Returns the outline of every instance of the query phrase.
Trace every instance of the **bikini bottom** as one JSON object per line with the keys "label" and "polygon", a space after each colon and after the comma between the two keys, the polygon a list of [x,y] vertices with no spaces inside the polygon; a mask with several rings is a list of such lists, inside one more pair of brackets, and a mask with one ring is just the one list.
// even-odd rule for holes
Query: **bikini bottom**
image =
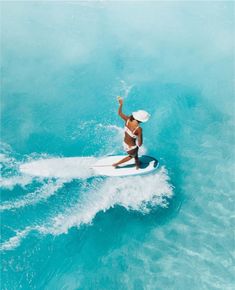
{"label": "bikini bottom", "polygon": [[133,154],[129,154],[128,152],[133,150],[139,147],[137,145],[129,146],[127,143],[123,142],[123,146],[125,151],[132,157],[136,157],[137,155],[138,150],[135,150],[137,151]]}

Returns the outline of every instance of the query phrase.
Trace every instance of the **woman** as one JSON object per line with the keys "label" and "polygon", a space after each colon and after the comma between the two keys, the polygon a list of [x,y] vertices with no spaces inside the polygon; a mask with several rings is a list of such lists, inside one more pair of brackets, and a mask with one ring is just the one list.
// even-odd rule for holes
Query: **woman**
{"label": "woman", "polygon": [[136,169],[139,169],[140,165],[140,162],[138,156],[138,151],[139,147],[143,144],[143,139],[142,128],[138,125],[142,122],[147,122],[150,116],[146,111],[141,110],[134,112],[133,112],[131,116],[127,116],[124,114],[122,112],[123,101],[121,97],[118,97],[119,105],[118,113],[121,118],[126,122],[124,127],[125,135],[124,139],[123,146],[128,155],[128,156],[124,158],[118,162],[113,164],[114,168],[121,164],[128,161],[133,158],[135,158]]}

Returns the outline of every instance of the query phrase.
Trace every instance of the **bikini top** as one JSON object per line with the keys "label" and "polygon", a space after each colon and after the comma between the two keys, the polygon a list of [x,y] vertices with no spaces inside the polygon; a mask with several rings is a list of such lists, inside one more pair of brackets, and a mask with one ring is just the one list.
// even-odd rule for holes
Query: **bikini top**
{"label": "bikini top", "polygon": [[138,125],[132,132],[127,126],[129,122],[129,119],[128,119],[124,128],[124,131],[131,137],[135,139],[138,137],[138,136],[134,134],[139,127]]}

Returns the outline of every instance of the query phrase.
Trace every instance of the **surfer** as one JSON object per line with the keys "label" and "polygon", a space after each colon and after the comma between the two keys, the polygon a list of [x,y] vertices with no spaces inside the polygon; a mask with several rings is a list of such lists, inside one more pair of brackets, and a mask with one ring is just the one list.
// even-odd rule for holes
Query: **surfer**
{"label": "surfer", "polygon": [[141,145],[142,147],[143,141],[143,137],[142,128],[139,126],[141,122],[147,122],[150,116],[150,114],[145,111],[141,110],[139,110],[135,112],[133,112],[131,116],[127,116],[122,112],[123,100],[121,97],[118,97],[119,106],[118,111],[118,115],[125,121],[125,125],[124,129],[125,133],[123,144],[124,150],[127,152],[128,156],[120,160],[119,162],[112,164],[115,168],[116,167],[123,163],[128,161],[133,158],[135,158],[136,169],[139,169],[140,165],[140,162],[138,156],[138,150]]}

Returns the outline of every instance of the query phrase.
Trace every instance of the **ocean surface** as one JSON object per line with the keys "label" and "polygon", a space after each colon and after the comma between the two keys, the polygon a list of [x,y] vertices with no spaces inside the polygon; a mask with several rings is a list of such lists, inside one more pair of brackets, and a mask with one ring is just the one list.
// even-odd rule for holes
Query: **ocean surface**
{"label": "ocean surface", "polygon": [[[102,290],[142,290],[235,289],[234,195],[235,117],[234,78],[234,1],[202,1],[122,2],[100,1],[94,2],[58,1],[1,1],[1,207],[1,290],[25,289]],[[124,97],[124,113],[128,114],[137,109],[147,110],[151,115],[150,121],[142,125],[144,136],[144,145],[140,152],[156,157],[160,162],[160,169],[151,175],[121,178],[89,177],[73,179],[31,177],[20,172],[18,166],[29,161],[54,157],[69,157],[76,156],[96,158],[112,154],[122,154],[123,123],[117,114],[117,94]]]}

